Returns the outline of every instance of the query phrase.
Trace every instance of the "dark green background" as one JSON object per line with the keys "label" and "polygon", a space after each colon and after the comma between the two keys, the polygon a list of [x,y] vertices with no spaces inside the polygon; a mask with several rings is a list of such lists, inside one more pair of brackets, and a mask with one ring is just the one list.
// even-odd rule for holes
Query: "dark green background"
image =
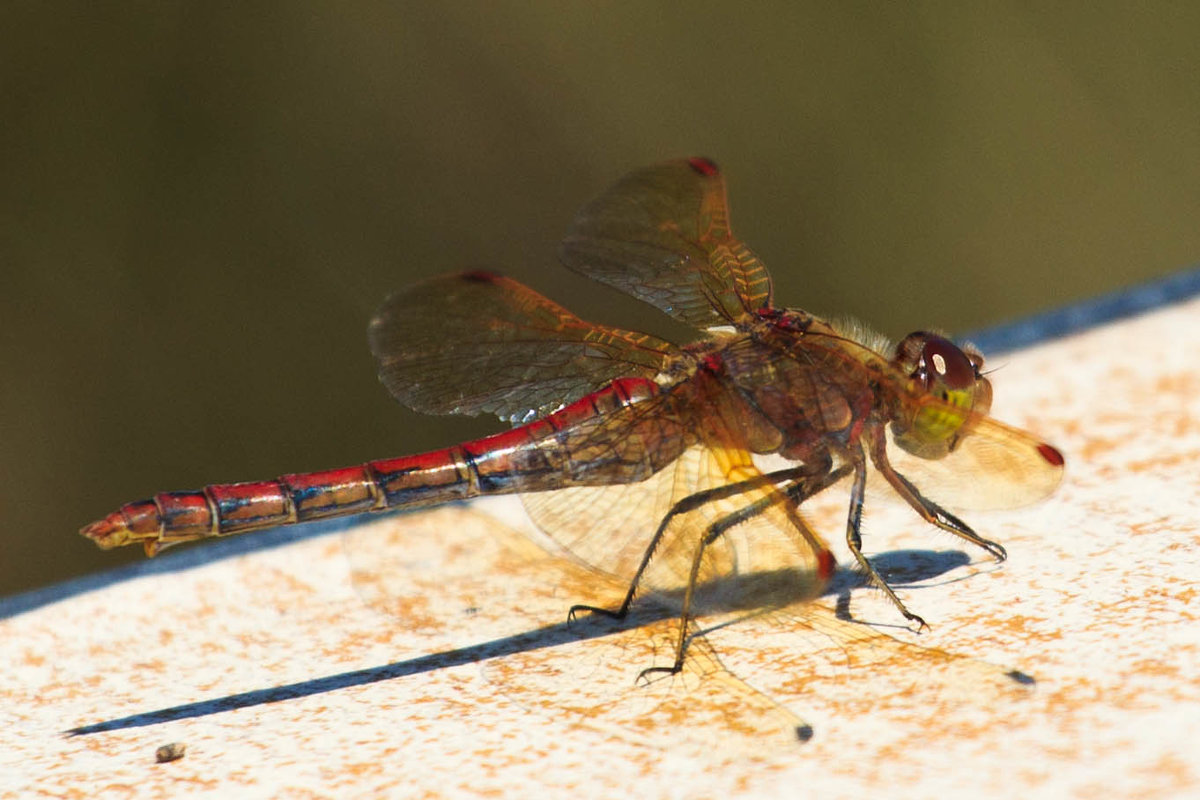
{"label": "dark green background", "polygon": [[387,292],[423,276],[466,267],[500,267],[591,318],[671,332],[659,319],[556,266],[555,244],[577,207],[631,168],[669,157],[702,153],[719,160],[728,175],[736,229],[772,267],[780,303],[862,317],[893,335],[927,325],[959,330],[988,325],[1190,266],[1200,259],[1200,58],[1200,6],[1193,4],[861,4],[255,3],[37,3],[6,3],[0,57],[0,595],[141,556],[99,552],[75,530],[125,501],[159,491],[343,465],[445,445],[499,427],[478,421],[421,418],[393,405],[376,381],[363,336],[370,313]]}

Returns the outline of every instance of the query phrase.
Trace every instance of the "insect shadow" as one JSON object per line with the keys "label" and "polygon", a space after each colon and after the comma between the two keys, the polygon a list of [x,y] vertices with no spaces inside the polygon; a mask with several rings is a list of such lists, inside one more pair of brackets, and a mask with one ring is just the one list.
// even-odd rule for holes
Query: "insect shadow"
{"label": "insect shadow", "polygon": [[[537,650],[602,637],[677,616],[668,592],[664,602],[642,604],[623,621],[597,615],[587,616],[568,622],[564,608],[563,621],[511,636],[387,664],[143,712],[64,730],[66,736],[80,736],[115,730],[143,727],[182,719],[203,717],[228,711],[321,694]],[[699,594],[722,598],[720,608],[708,602],[706,612],[761,613],[764,593],[780,605],[803,599],[788,596],[788,588],[801,585],[791,569],[723,577],[697,589]],[[934,579],[970,562],[968,555],[960,551],[901,550],[879,554],[874,560],[881,572],[901,585]],[[823,594],[838,597],[838,613],[855,622],[849,612],[850,591],[867,583],[866,577],[854,569],[840,568]]]}

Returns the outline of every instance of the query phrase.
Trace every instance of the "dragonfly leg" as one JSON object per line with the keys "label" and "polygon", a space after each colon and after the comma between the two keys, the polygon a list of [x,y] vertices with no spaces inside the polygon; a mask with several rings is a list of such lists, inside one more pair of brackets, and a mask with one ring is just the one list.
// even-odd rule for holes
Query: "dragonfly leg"
{"label": "dragonfly leg", "polygon": [[691,619],[690,608],[703,556],[705,549],[731,528],[759,514],[780,501],[781,497],[779,493],[772,492],[748,505],[721,518],[709,525],[696,548],[683,601],[680,617],[679,637],[676,646],[676,659],[671,667],[650,667],[639,673],[638,680],[646,680],[648,675],[656,673],[676,674],[682,670]]}
{"label": "dragonfly leg", "polygon": [[875,466],[893,488],[925,521],[953,534],[985,550],[1000,563],[1008,557],[1005,548],[999,544],[980,536],[964,521],[922,495],[914,485],[894,469],[888,460],[884,446],[885,438],[881,435],[874,438],[871,445],[871,458]]}
{"label": "dragonfly leg", "polygon": [[[647,675],[657,673],[677,674],[682,668],[685,656],[689,625],[691,620],[690,607],[704,551],[729,529],[762,513],[772,506],[785,500],[797,506],[806,500],[843,479],[851,471],[851,465],[844,464],[835,470],[830,470],[827,462],[823,467],[825,474],[816,474],[803,468],[773,472],[761,477],[772,478],[771,483],[781,483],[780,492],[772,492],[748,505],[724,516],[708,526],[696,549],[681,610],[679,636],[676,648],[676,659],[672,667],[650,667],[639,673],[639,680],[645,680]],[[752,481],[745,481],[731,486],[738,486]]]}
{"label": "dragonfly leg", "polygon": [[[714,501],[728,498],[765,486],[783,483],[794,483],[801,486],[807,483],[807,479],[814,477],[814,466],[802,465],[758,475],[748,479],[693,493],[675,503],[661,521],[645,551],[639,566],[630,582],[629,588],[619,608],[614,610],[581,604],[573,605],[568,611],[568,622],[573,621],[581,611],[600,615],[619,620],[625,619],[635,598],[639,584],[673,519],[680,514],[687,513]],[[814,494],[830,484],[821,480],[818,487],[806,496]],[[823,464],[816,469],[824,469]]]}
{"label": "dragonfly leg", "polygon": [[859,565],[869,576],[871,580],[893,603],[905,618],[918,624],[918,629],[928,629],[928,625],[921,617],[909,611],[876,569],[861,552],[862,543],[860,531],[867,473],[865,458],[861,457],[853,464],[854,476],[851,492],[850,507],[847,523],[846,536],[848,546]]}

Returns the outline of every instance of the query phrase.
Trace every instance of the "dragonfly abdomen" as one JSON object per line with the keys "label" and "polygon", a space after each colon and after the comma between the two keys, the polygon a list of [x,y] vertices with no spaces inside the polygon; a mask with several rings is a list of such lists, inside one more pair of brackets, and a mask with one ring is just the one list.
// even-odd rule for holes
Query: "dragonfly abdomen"
{"label": "dragonfly abdomen", "polygon": [[660,466],[647,460],[627,457],[622,463],[608,464],[589,481],[587,471],[597,463],[586,451],[591,443],[602,443],[610,453],[622,449],[603,433],[604,425],[618,412],[659,394],[659,386],[649,379],[623,378],[553,413],[522,426],[484,438],[426,454],[370,462],[364,466],[372,473],[380,508],[414,508],[482,495],[547,490],[596,481],[601,474],[605,483],[622,483],[647,477]]}
{"label": "dragonfly abdomen", "polygon": [[[547,416],[520,427],[457,446],[411,456],[378,460],[357,466],[317,472],[285,475],[273,480],[211,485],[199,491],[163,492],[145,500],[131,502],[80,531],[105,549],[140,542],[149,556],[172,544],[217,536],[231,535],[287,524],[380,510],[420,508],[483,495],[545,490],[592,481],[582,469],[578,444],[609,415],[659,393],[658,385],[644,378],[622,379]],[[625,462],[594,473],[606,483],[626,482],[648,477],[659,465],[650,461],[627,457]]]}
{"label": "dragonfly abdomen", "polygon": [[379,508],[374,480],[366,465],[341,469],[284,476],[274,480],[210,485],[199,491],[164,492],[147,499],[126,504],[104,518],[85,527],[81,532],[105,549],[140,542],[151,557],[172,544],[217,536],[223,536],[326,517],[348,515]]}

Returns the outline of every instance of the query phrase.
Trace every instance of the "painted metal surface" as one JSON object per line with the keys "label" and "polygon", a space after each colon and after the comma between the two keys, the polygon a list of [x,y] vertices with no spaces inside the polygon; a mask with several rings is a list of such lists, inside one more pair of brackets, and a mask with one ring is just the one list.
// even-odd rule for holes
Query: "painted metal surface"
{"label": "painted metal surface", "polygon": [[[586,621],[566,626],[570,604],[611,602],[622,590],[525,537],[517,506],[460,506],[375,520],[347,532],[116,583],[8,617],[0,623],[5,665],[0,683],[0,795],[217,796],[435,796],[524,795],[536,785],[548,796],[778,796],[802,790],[813,796],[936,796],[954,792],[979,797],[1090,795],[1176,797],[1200,790],[1199,631],[1195,586],[1200,578],[1200,299],[1012,354],[997,374],[996,414],[1050,435],[1068,456],[1068,475],[1056,496],[1033,508],[973,515],[977,529],[1004,541],[1010,558],[1000,566],[920,523],[906,507],[872,506],[864,527],[868,550],[905,600],[917,603],[933,630],[913,634],[879,593],[840,573],[822,598],[765,615],[733,607],[711,609],[683,674],[638,685],[638,672],[671,651],[672,612],[643,608],[625,627]],[[833,490],[805,505],[815,529],[834,532],[845,524],[844,496]],[[166,743],[186,744],[186,758],[156,764],[155,750]],[[811,728],[809,741],[796,740],[797,725]]]}

